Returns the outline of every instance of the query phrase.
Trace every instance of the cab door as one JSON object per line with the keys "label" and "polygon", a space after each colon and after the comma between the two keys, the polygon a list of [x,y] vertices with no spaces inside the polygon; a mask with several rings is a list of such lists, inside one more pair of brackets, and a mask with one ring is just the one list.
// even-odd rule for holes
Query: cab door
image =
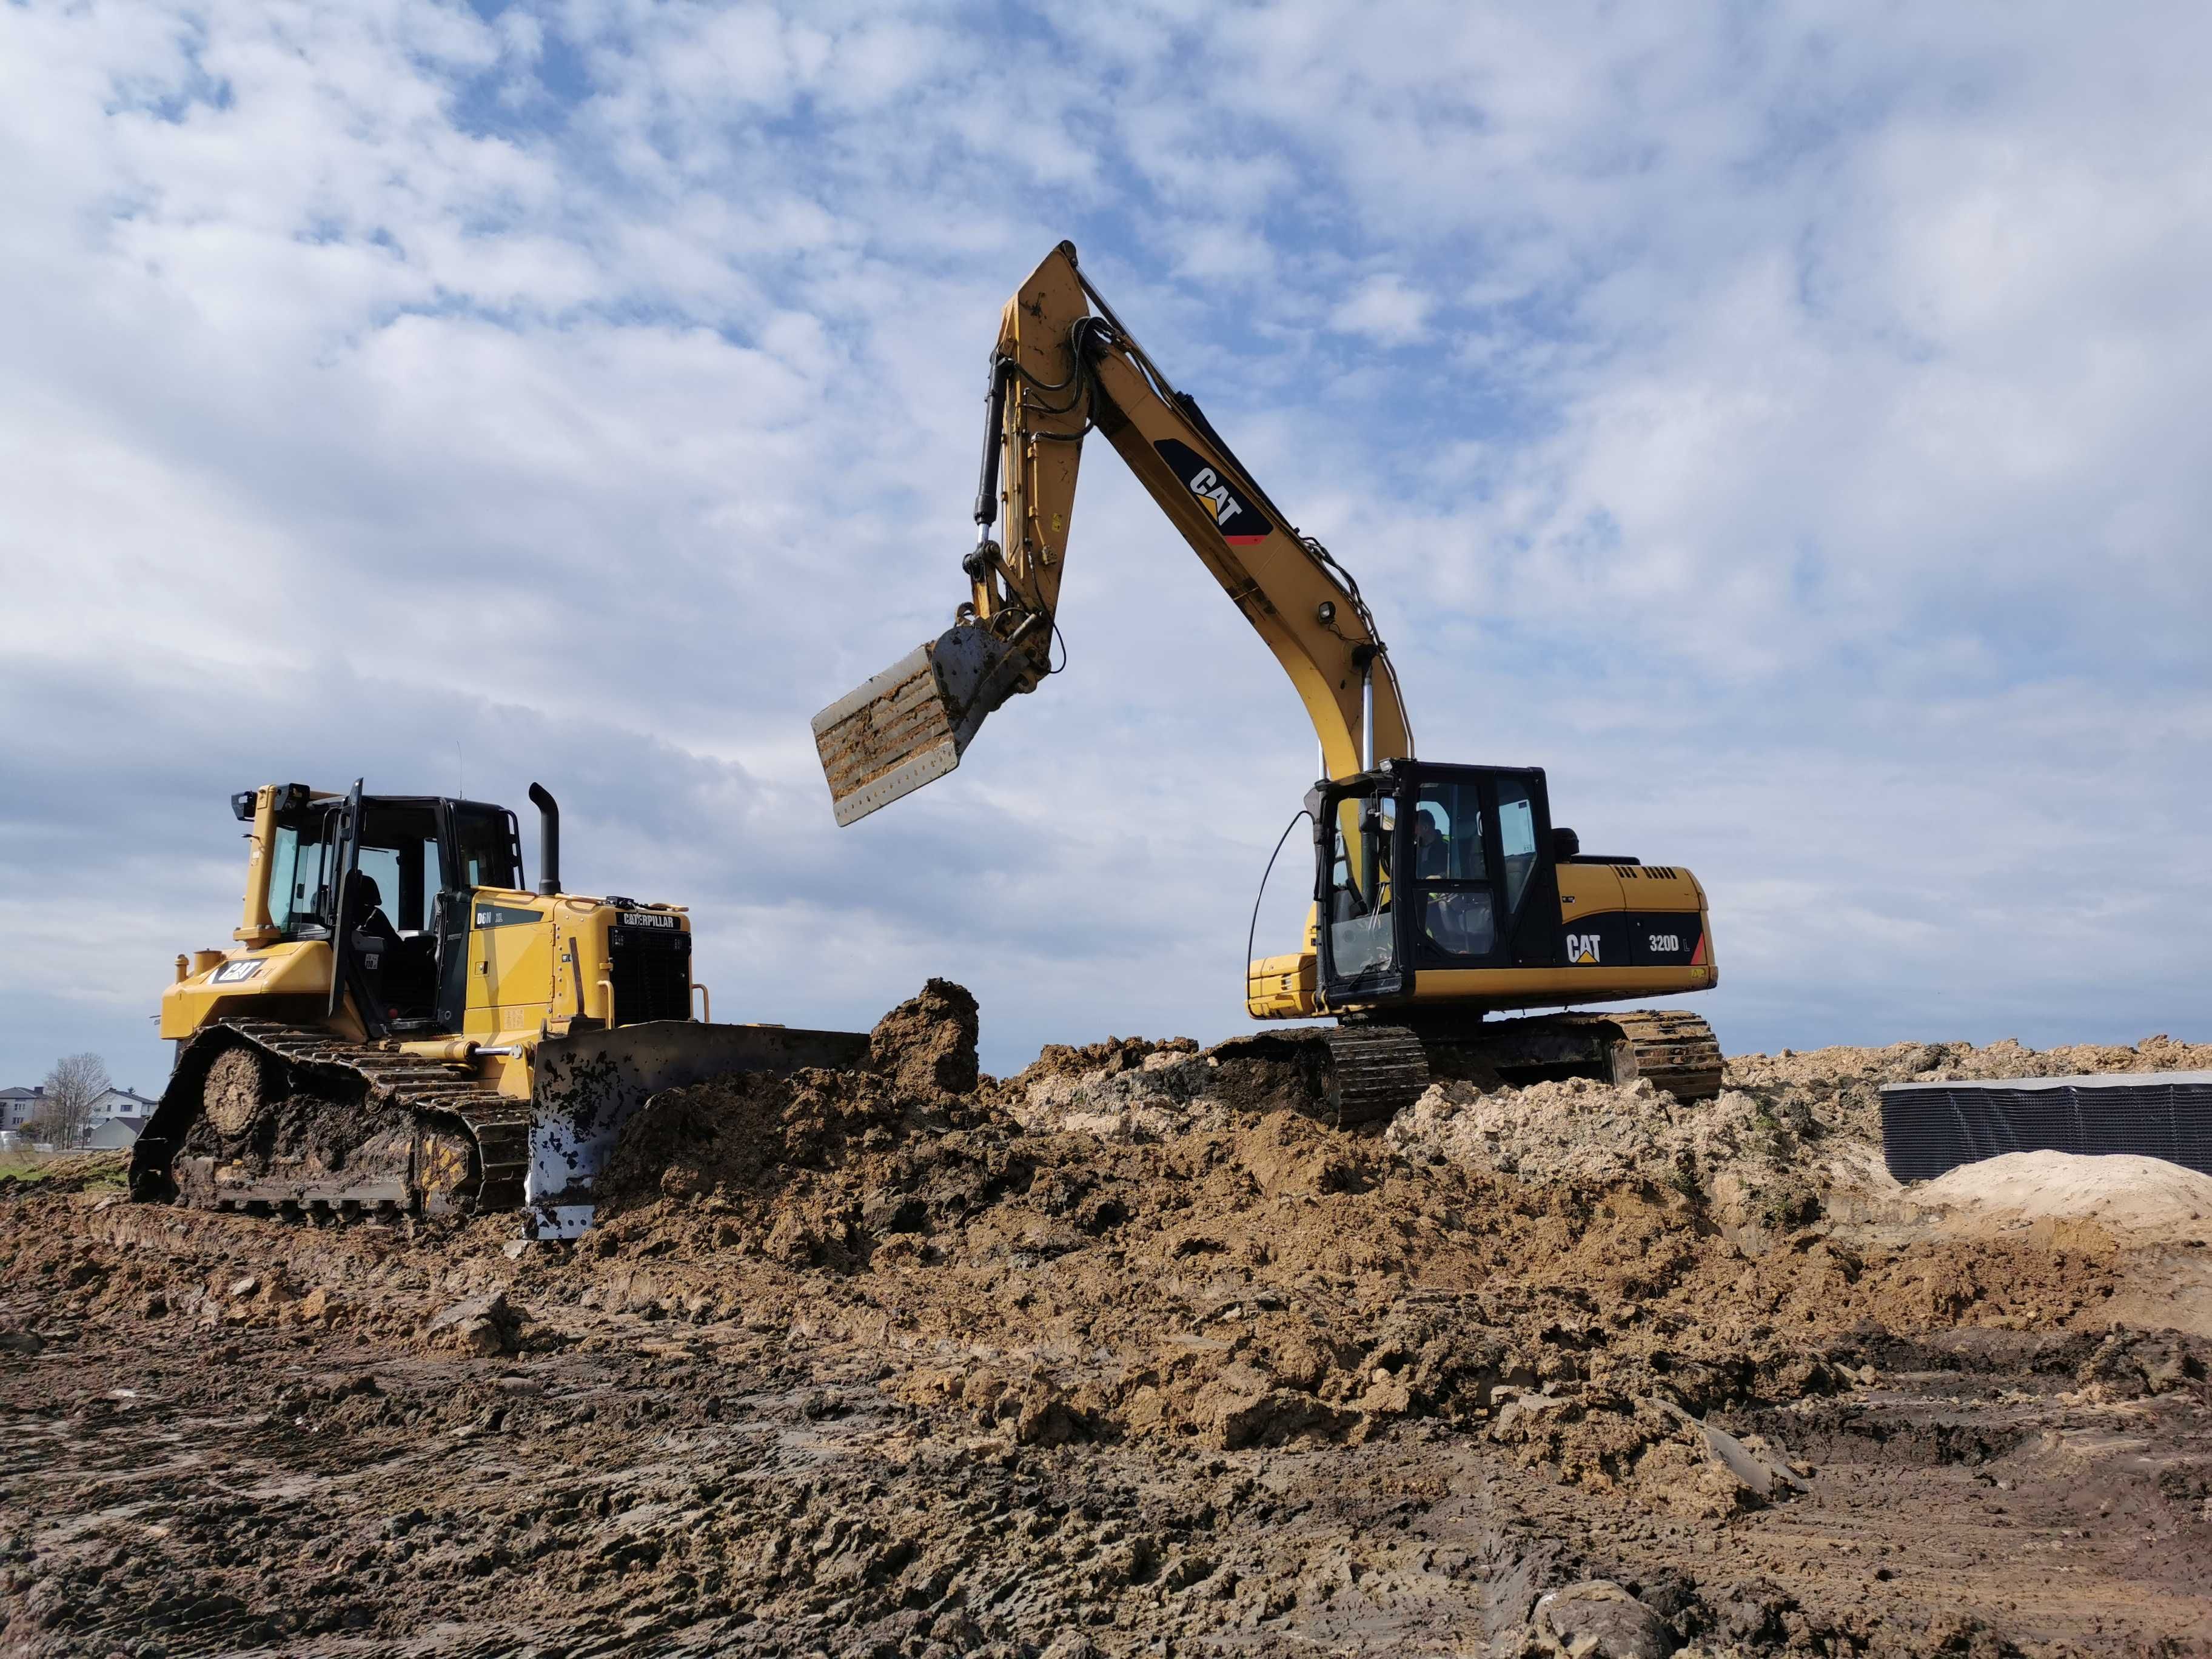
{"label": "cab door", "polygon": [[381,1023],[377,1000],[366,993],[356,932],[366,915],[358,892],[363,818],[363,779],[357,778],[337,811],[334,824],[334,902],[331,943],[332,969],[325,1015],[334,1017],[339,1012],[349,990],[354,991],[356,1008],[370,1036],[380,1035]]}
{"label": "cab door", "polygon": [[1504,912],[1507,918],[1509,963],[1516,968],[1556,967],[1565,964],[1565,936],[1559,894],[1557,867],[1546,779],[1541,769],[1498,769],[1489,786],[1496,805]]}
{"label": "cab door", "polygon": [[1412,989],[1405,954],[1405,925],[1393,876],[1401,866],[1400,793],[1394,777],[1371,775],[1318,790],[1308,798],[1316,823],[1318,982],[1323,1000],[1334,1007],[1402,996]]}

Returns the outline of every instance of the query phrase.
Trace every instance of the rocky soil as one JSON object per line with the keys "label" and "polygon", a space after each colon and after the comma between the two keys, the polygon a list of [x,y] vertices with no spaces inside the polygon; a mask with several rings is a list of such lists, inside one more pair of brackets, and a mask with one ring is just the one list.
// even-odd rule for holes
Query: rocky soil
{"label": "rocky soil", "polygon": [[770,1653],[891,1656],[1392,1652],[1480,1655],[2212,1653],[2212,1225],[2109,1203],[2083,1217],[1930,1202],[1881,1171],[1875,1086],[1889,1077],[2212,1067],[2212,1050],[2155,1040],[2119,1050],[1917,1045],[1734,1059],[1721,1099],[1692,1108],[1644,1086],[1441,1085],[1385,1128],[1346,1134],[1312,1121],[1291,1069],[1244,1046],[1129,1041],[1048,1051],[1016,1079],[978,1075],[974,1000],[939,981],[879,1026],[866,1072],[731,1079],[658,1097],[625,1131],[597,1229],[574,1247],[521,1244],[512,1218],[334,1227],[128,1205],[86,1166],[0,1199],[0,1653]]}

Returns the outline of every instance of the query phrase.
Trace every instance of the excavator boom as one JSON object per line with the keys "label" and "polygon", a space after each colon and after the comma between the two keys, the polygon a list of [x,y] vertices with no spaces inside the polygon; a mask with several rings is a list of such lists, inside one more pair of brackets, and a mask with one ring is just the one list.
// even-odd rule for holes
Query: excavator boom
{"label": "excavator boom", "polygon": [[[1060,243],[1006,303],[992,360],[976,547],[963,562],[972,589],[950,629],[817,714],[812,725],[839,823],[848,824],[953,769],[984,720],[1011,696],[1033,690],[1047,677],[1085,434],[1101,430],[1288,673],[1311,719],[1330,776],[1346,776],[1413,750],[1396,678],[1358,587],[1317,542],[1299,533],[1267,497],[1189,397],[1175,390],[1083,277],[1072,244]],[[1003,519],[1003,540],[989,532]]]}

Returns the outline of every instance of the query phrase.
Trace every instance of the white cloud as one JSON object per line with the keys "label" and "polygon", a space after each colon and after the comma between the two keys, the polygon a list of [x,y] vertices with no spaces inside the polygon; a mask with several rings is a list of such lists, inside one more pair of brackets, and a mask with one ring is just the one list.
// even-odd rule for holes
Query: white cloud
{"label": "white cloud", "polygon": [[1421,339],[1432,303],[1427,295],[1410,288],[1395,273],[1368,277],[1330,315],[1330,326],[1339,331],[1361,335],[1382,346],[1402,346]]}

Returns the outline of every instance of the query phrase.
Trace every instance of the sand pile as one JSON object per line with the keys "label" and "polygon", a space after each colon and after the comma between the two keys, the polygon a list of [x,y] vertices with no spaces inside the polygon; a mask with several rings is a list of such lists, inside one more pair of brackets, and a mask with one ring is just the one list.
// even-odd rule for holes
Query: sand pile
{"label": "sand pile", "polygon": [[2060,1219],[2092,1222],[2142,1243],[2151,1237],[2178,1242],[2212,1242],[2212,1177],[2161,1159],[2130,1154],[2087,1156],[2045,1150],[2008,1154],[1962,1166],[1911,1189],[1915,1201],[1997,1226]]}

